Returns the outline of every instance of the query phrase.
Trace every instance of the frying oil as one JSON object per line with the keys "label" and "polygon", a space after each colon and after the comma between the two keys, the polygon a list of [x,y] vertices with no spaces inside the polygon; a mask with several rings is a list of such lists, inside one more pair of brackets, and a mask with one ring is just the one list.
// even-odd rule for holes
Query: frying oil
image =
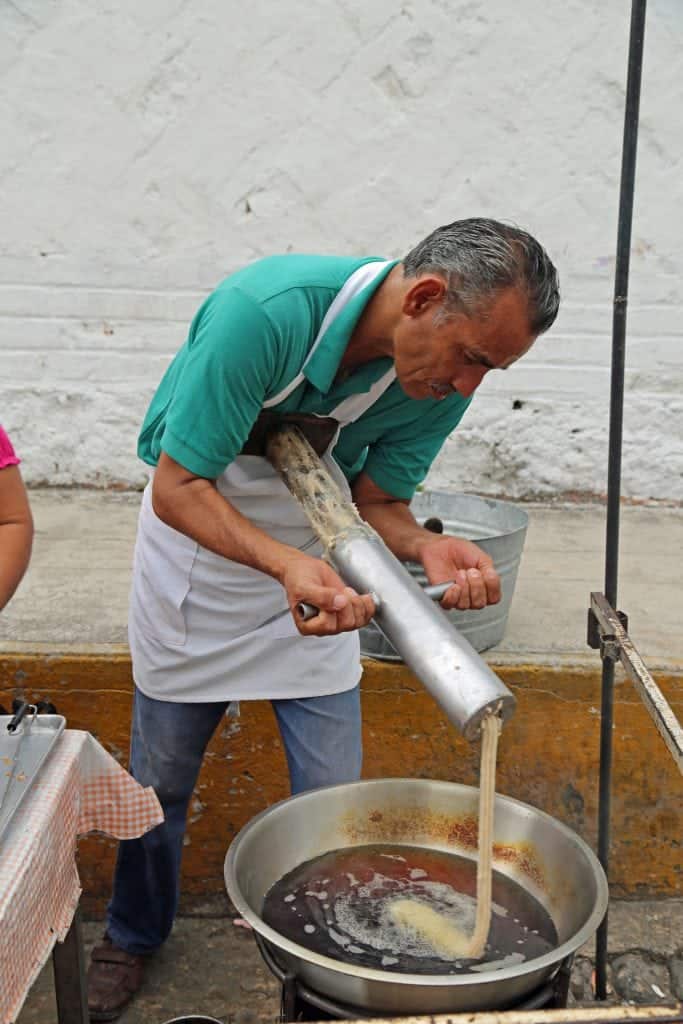
{"label": "frying oil", "polygon": [[474,929],[476,906],[476,862],[454,854],[418,847],[388,844],[375,844],[332,851],[302,864],[279,880],[266,894],[262,914],[264,921],[285,937],[314,952],[361,966],[417,974],[453,974],[500,968],[541,956],[558,945],[557,933],[545,909],[519,885],[497,871],[493,872],[493,903],[490,928],[484,954],[480,960],[449,958],[429,934],[402,922],[391,910],[392,902],[411,900],[430,908],[450,931],[453,927],[469,935]]}

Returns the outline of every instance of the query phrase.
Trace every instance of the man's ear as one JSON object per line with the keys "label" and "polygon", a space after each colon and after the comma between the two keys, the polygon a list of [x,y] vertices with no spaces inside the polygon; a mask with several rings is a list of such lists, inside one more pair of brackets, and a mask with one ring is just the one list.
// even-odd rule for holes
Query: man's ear
{"label": "man's ear", "polygon": [[440,277],[436,275],[424,275],[415,280],[405,292],[403,301],[402,312],[409,317],[416,317],[442,303],[446,293],[446,282]]}

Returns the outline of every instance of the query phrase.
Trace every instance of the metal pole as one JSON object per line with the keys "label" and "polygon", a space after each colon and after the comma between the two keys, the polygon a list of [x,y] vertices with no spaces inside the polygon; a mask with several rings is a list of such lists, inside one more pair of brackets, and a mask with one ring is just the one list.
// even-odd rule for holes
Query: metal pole
{"label": "metal pole", "polygon": [[[646,0],[632,0],[623,141],[614,293],[610,406],[605,576],[604,594],[610,605],[617,609],[620,498],[626,325],[631,238],[643,48],[646,6]],[[598,842],[598,857],[607,875],[609,866],[614,664],[610,658],[604,658],[602,668]],[[596,996],[604,1000],[607,995],[607,938],[608,920],[606,915],[596,935]]]}

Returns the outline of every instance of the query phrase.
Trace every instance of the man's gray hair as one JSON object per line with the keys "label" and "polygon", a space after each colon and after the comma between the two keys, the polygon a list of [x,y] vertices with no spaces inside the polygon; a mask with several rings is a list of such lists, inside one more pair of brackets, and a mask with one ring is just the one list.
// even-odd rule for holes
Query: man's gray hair
{"label": "man's gray hair", "polygon": [[520,288],[528,297],[530,329],[535,336],[549,329],[556,318],[559,306],[559,282],[556,269],[542,246],[528,233],[516,227],[486,218],[468,218],[438,228],[408,253],[403,261],[405,276],[412,277],[427,273],[435,273],[447,279],[447,287],[442,316],[449,317],[457,312],[468,316],[485,314],[499,291],[510,286]]}

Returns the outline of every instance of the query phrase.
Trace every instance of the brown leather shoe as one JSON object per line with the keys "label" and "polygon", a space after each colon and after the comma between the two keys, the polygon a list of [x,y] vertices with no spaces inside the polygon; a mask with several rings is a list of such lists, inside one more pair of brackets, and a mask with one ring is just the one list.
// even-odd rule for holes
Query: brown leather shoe
{"label": "brown leather shoe", "polygon": [[142,985],[144,970],[148,957],[128,953],[118,947],[105,935],[101,943],[93,949],[87,977],[89,1015],[91,1021],[111,1021],[115,1020]]}

